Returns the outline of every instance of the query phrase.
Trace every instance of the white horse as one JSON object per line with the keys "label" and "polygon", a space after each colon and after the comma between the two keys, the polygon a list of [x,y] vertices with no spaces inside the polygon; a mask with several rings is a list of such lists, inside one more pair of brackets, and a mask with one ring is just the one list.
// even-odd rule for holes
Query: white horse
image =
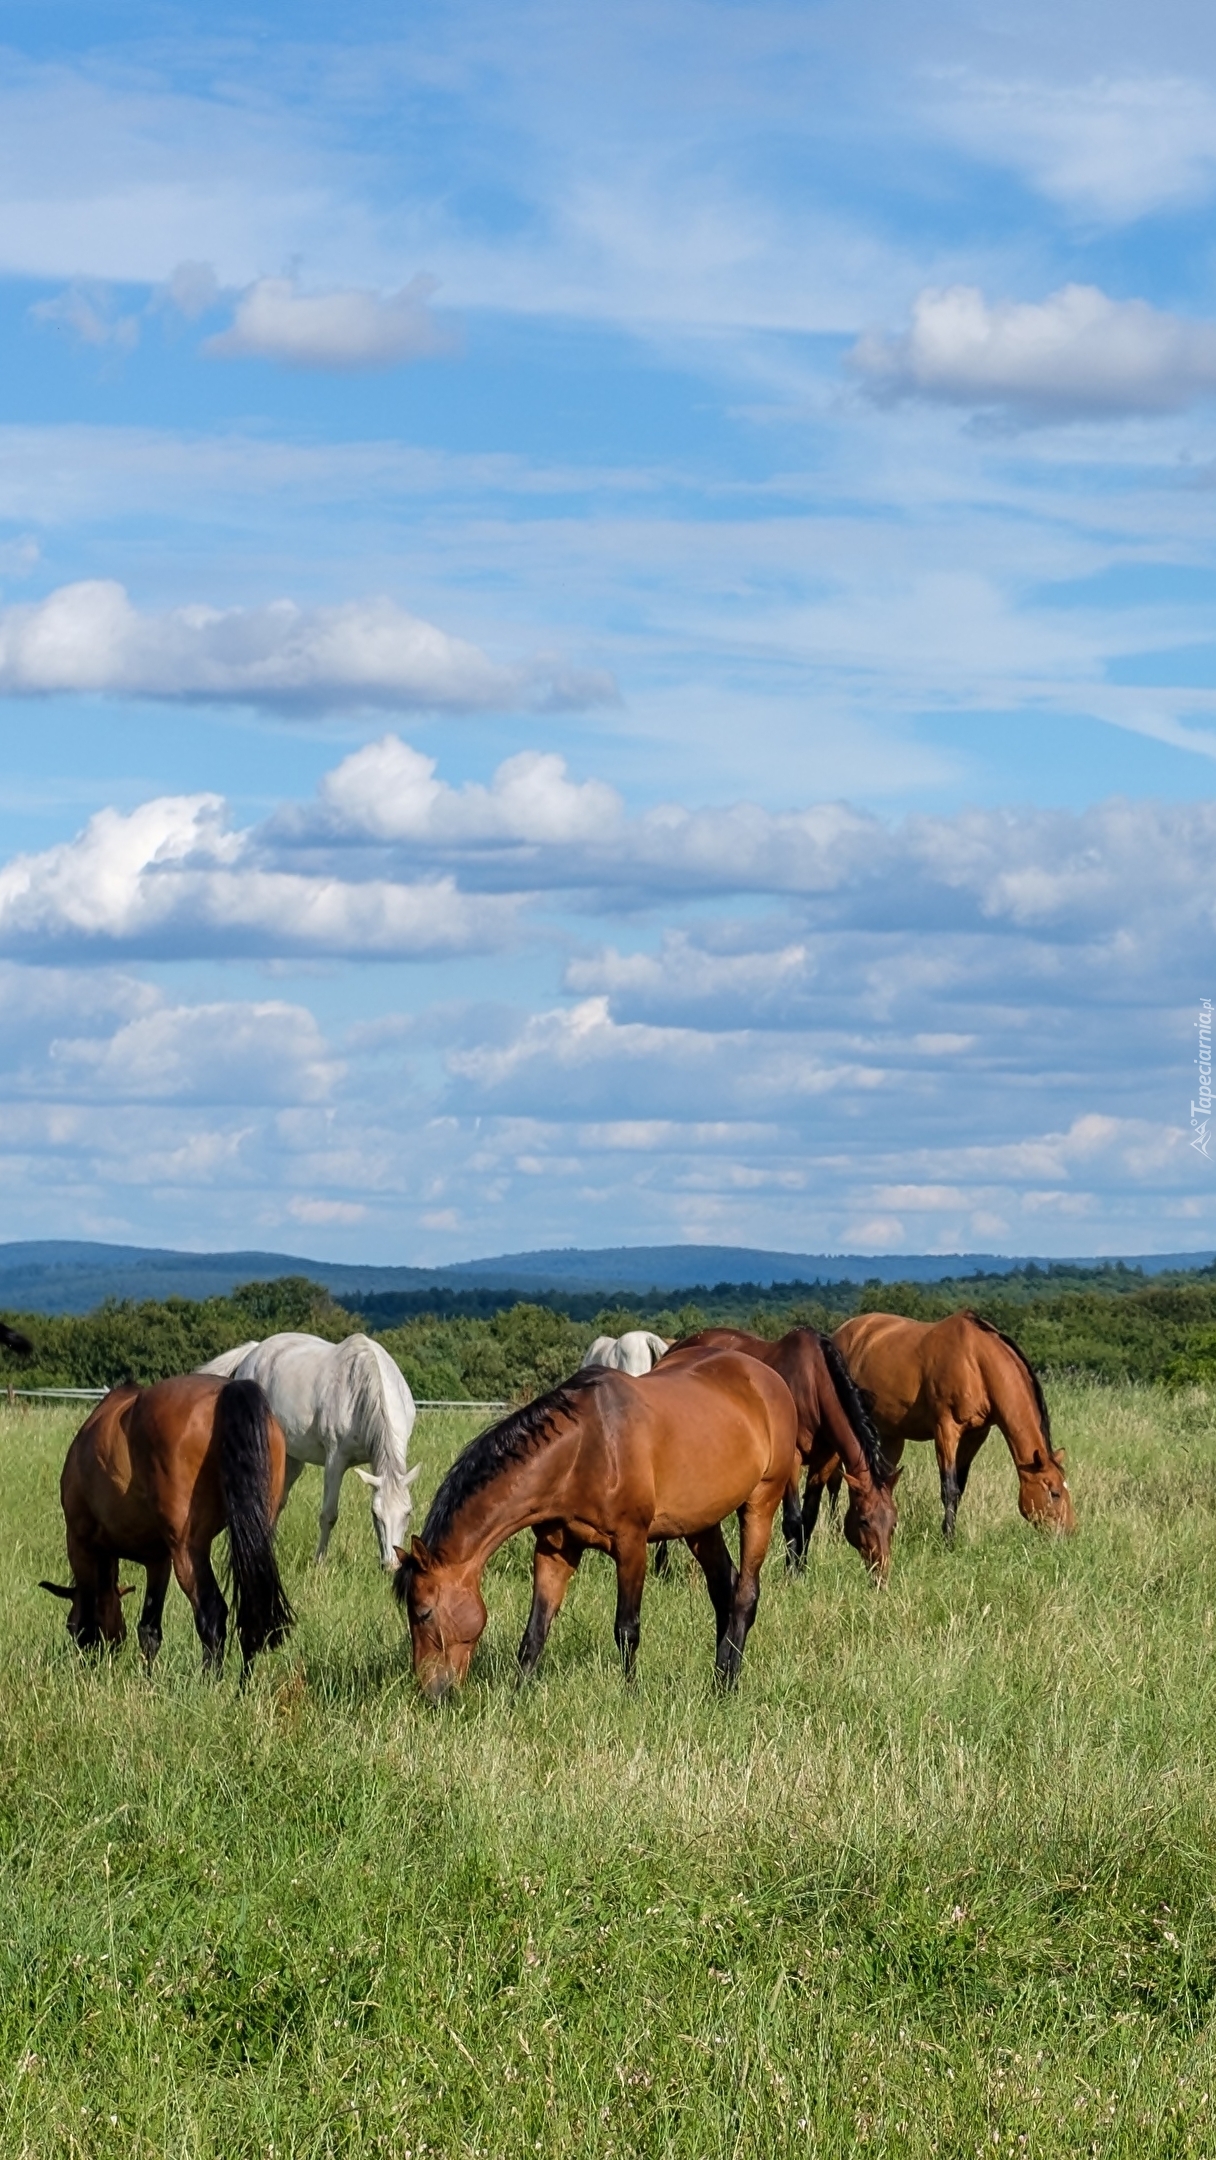
{"label": "white horse", "polygon": [[200,1369],[260,1383],[287,1438],[285,1500],[306,1462],[323,1465],[324,1479],[316,1560],[323,1561],[338,1512],[341,1482],[347,1468],[352,1466],[371,1491],[371,1510],[382,1563],[389,1570],[397,1565],[397,1549],[406,1546],[411,1509],[410,1489],[419,1469],[406,1470],[407,1446],[417,1414],[412,1393],[388,1352],[361,1333],[335,1344],[305,1333],[282,1333],[224,1354]]}
{"label": "white horse", "polygon": [[226,1378],[235,1376],[237,1367],[248,1353],[260,1346],[258,1340],[253,1339],[219,1355],[196,1369],[199,1373],[214,1374]]}
{"label": "white horse", "polygon": [[597,1337],[584,1357],[584,1365],[598,1365],[622,1371],[636,1378],[650,1371],[665,1354],[670,1345],[651,1331],[635,1330],[616,1338],[605,1336]]}

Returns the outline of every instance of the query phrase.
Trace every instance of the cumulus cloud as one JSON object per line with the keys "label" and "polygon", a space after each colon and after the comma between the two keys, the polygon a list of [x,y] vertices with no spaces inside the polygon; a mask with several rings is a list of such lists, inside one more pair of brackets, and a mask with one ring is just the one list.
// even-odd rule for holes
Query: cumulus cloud
{"label": "cumulus cloud", "polygon": [[[601,781],[572,782],[560,755],[522,752],[502,763],[488,787],[471,782],[456,790],[436,779],[436,761],[391,735],[354,753],[323,779],[319,792],[320,829],[341,836],[384,842],[445,842],[460,846],[517,842],[556,845],[611,840],[621,827],[624,808],[616,791]],[[317,820],[304,817],[302,830],[317,832]]]}
{"label": "cumulus cloud", "polygon": [[511,902],[461,894],[450,877],[409,884],[380,879],[344,883],[335,877],[262,868],[249,859],[246,837],[226,830],[219,797],[158,798],[126,816],[110,808],[98,813],[76,839],[33,856],[17,856],[0,870],[0,946],[11,951],[124,946],[148,952],[201,953],[356,953],[368,957],[417,956],[496,948],[512,935],[515,910]]}
{"label": "cumulus cloud", "polygon": [[[904,939],[998,937],[1016,968],[1031,950],[1058,955],[1061,944],[1086,943],[1095,984],[1149,962],[1166,925],[1207,937],[1216,917],[1205,874],[1216,845],[1216,802],[1173,805],[1112,801],[1084,812],[979,810],[892,824],[836,804],[777,814],[746,803],[704,812],[674,804],[631,817],[615,790],[598,779],[576,780],[554,753],[523,752],[501,764],[489,783],[446,784],[431,759],[393,735],[354,752],[325,777],[312,804],[286,806],[259,825],[235,829],[219,796],[158,797],[130,812],[100,811],[76,838],[0,868],[0,942],[11,950],[58,944],[167,950],[403,954],[491,949],[516,933],[525,907],[553,894],[574,898],[583,913],[762,895],[794,913],[763,939],[732,932],[716,951],[674,929],[659,952],[573,960],[569,988],[629,1000],[641,1016],[666,997],[688,1014],[732,1004],[756,1025],[772,1025],[824,995],[822,940],[832,934]],[[901,951],[900,968],[920,965]]]}
{"label": "cumulus cloud", "polygon": [[428,304],[439,281],[421,274],[400,290],[386,294],[355,288],[308,293],[291,278],[262,278],[240,295],[230,328],[206,340],[203,350],[222,359],[265,358],[298,368],[345,372],[390,367],[452,351],[455,341],[451,329],[436,319]]}
{"label": "cumulus cloud", "polygon": [[539,662],[515,669],[496,665],[474,646],[413,615],[386,598],[306,609],[286,599],[261,607],[220,610],[196,604],[150,615],[136,610],[121,583],[93,579],[61,587],[41,601],[0,608],[0,694],[29,695],[69,692],[101,692],[153,698],[249,703],[306,710],[387,705],[450,712],[497,710],[529,704],[548,708],[599,702],[614,694],[610,680]]}
{"label": "cumulus cloud", "polygon": [[162,1005],[133,1019],[108,1036],[58,1038],[51,1046],[51,1058],[70,1089],[126,1100],[171,1100],[246,1104],[262,1102],[315,1102],[329,1097],[343,1069],[330,1054],[314,1016],[305,1008],[277,1000],[252,1003],[227,1002],[180,1006]]}
{"label": "cumulus cloud", "polygon": [[1003,409],[1026,420],[1093,419],[1181,410],[1216,391],[1216,324],[1185,320],[1158,310],[1141,300],[1114,301],[1096,287],[1072,283],[1038,303],[987,303],[978,287],[960,286],[922,291],[914,304],[911,327],[899,337],[867,335],[853,348],[849,361],[874,395],[883,398],[918,397],[973,407]]}
{"label": "cumulus cloud", "polygon": [[614,1020],[608,997],[592,997],[573,1006],[533,1014],[507,1043],[486,1042],[448,1053],[456,1103],[506,1107],[515,1116],[596,1116],[611,1107],[625,1119],[786,1116],[830,1095],[877,1090],[884,1076],[880,1067],[825,1054],[809,1040],[772,1046],[761,1058],[747,1029],[708,1031]]}

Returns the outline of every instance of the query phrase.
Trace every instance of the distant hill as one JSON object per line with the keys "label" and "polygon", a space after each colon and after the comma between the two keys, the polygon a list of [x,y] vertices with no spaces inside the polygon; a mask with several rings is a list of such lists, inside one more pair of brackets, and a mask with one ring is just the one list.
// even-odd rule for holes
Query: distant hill
{"label": "distant hill", "polygon": [[[1064,1261],[988,1254],[799,1254],[720,1245],[635,1246],[589,1250],[573,1248],[505,1255],[433,1268],[358,1266],[258,1250],[203,1253],[79,1241],[41,1240],[0,1244],[0,1310],[85,1313],[106,1299],[205,1298],[228,1293],[241,1282],[304,1274],[352,1305],[362,1296],[397,1292],[412,1295],[434,1289],[539,1292],[680,1292],[726,1285],[884,1281],[932,1282],[981,1274],[1005,1275],[1027,1267],[1095,1266],[1095,1257]],[[1124,1265],[1152,1274],[1208,1266],[1216,1256],[1210,1251],[1124,1256]]]}

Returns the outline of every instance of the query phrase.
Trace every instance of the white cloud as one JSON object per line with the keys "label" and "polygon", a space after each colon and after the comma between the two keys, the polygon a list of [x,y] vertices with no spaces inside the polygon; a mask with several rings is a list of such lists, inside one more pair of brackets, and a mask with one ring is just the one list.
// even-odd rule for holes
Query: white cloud
{"label": "white cloud", "polygon": [[[595,779],[577,785],[568,779],[564,760],[554,754],[521,752],[500,765],[489,788],[472,782],[457,790],[435,779],[435,761],[391,734],[355,752],[323,779],[319,792],[322,818],[336,834],[385,842],[427,841],[477,847],[480,843],[544,843],[555,845],[610,839],[621,825],[623,805],[614,789]],[[311,826],[306,813],[302,829]]]}
{"label": "white cloud", "polygon": [[389,598],[307,609],[285,599],[259,608],[216,609],[194,604],[155,615],[140,613],[116,581],[94,580],[63,586],[41,601],[0,608],[0,695],[90,692],[318,709],[385,705],[447,711],[498,710],[527,704],[557,707],[604,700],[613,689],[603,676],[581,675],[539,662],[523,668],[498,667],[474,646],[405,611]]}
{"label": "white cloud", "polygon": [[931,104],[935,124],[976,159],[1014,169],[1047,198],[1087,217],[1117,223],[1207,199],[1216,181],[1216,96],[1199,73],[1102,75],[1067,84],[1028,79],[994,79],[957,71],[938,78],[942,88]]}
{"label": "white cloud", "polygon": [[225,829],[218,797],[158,798],[126,816],[108,809],[97,814],[78,838],[34,856],[16,856],[0,872],[0,944],[11,950],[121,945],[164,952],[358,953],[367,956],[421,956],[500,946],[512,933],[515,911],[512,902],[460,894],[450,877],[412,884],[380,880],[344,884],[338,877],[263,870],[247,860],[244,838]]}
{"label": "white cloud", "polygon": [[163,1005],[128,1022],[109,1037],[64,1037],[51,1044],[50,1056],[71,1089],[129,1101],[182,1100],[247,1104],[267,1101],[308,1102],[329,1098],[343,1070],[330,1054],[314,1016],[305,1008],[280,1001],[228,1002],[186,1006]]}
{"label": "white cloud", "polygon": [[504,1107],[513,1115],[587,1117],[615,1109],[624,1119],[734,1117],[758,1118],[800,1110],[823,1097],[875,1090],[882,1084],[882,1070],[856,1060],[827,1057],[808,1039],[772,1045],[762,1058],[746,1029],[716,1032],[615,1021],[608,997],[593,997],[570,1007],[530,1015],[512,1041],[451,1050],[447,1062],[461,1101]]}
{"label": "white cloud", "polygon": [[296,1221],[310,1226],[353,1225],[362,1222],[367,1218],[369,1211],[365,1203],[295,1196],[287,1202],[287,1213]]}
{"label": "white cloud", "polygon": [[[501,764],[490,783],[452,787],[438,778],[434,761],[392,735],[354,752],[323,779],[314,804],[287,806],[260,825],[234,829],[219,796],[159,797],[128,813],[101,810],[76,838],[0,867],[0,938],[11,951],[63,945],[207,952],[415,954],[493,949],[519,930],[524,904],[562,893],[608,913],[760,894],[793,911],[769,933],[740,924],[710,939],[673,926],[659,951],[573,958],[566,984],[581,995],[604,993],[645,1021],[662,1011],[694,1021],[731,1010],[755,1026],[783,1026],[837,992],[825,969],[825,938],[862,935],[875,941],[870,980],[879,996],[884,952],[900,946],[895,980],[918,980],[926,997],[943,939],[998,940],[1005,969],[1046,975],[1074,945],[1084,944],[1094,988],[1160,965],[1159,944],[1168,932],[1207,937],[1216,918],[1205,869],[1216,849],[1216,804],[1105,803],[1085,812],[974,810],[893,824],[838,804],[773,814],[747,802],[705,811],[672,803],[631,818],[616,791],[597,779],[575,781],[554,753],[523,752]],[[971,1031],[927,1010],[913,1032],[930,1050]]]}
{"label": "white cloud", "polygon": [[387,294],[358,289],[305,293],[292,278],[262,278],[240,295],[230,328],[206,340],[204,351],[217,358],[259,358],[280,361],[289,366],[341,372],[390,367],[452,351],[454,342],[451,330],[437,320],[427,304],[438,283],[431,277],[419,275],[398,291]]}
{"label": "white cloud", "polygon": [[921,397],[975,407],[1003,409],[1035,419],[1090,418],[1178,411],[1216,392],[1216,324],[1187,321],[1154,309],[1142,300],[1113,301],[1096,287],[1072,284],[1039,303],[987,303],[978,287],[926,289],[915,302],[910,330],[896,338],[867,334],[853,349],[850,362],[877,396]]}

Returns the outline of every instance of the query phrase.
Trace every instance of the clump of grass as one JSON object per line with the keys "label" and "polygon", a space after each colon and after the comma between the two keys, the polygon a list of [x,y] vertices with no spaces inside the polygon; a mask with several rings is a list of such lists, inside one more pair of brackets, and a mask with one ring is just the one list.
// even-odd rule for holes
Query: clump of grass
{"label": "clump of grass", "polygon": [[[626,1688],[613,1660],[611,1568],[585,1561],[533,1685],[517,1687],[512,1663],[529,1596],[527,1540],[503,1550],[489,1570],[490,1625],[465,1694],[438,1714],[420,1702],[360,1491],[348,1490],[326,1570],[309,1567],[318,1489],[306,1474],[281,1525],[282,1566],[301,1620],[288,1648],[262,1660],[248,1692],[204,1683],[185,1600],[171,1592],[162,1662],[148,1682],[133,1653],[82,1663],[35,1580],[63,1569],[56,1482],[72,1419],[56,1411],[0,1411],[4,1479],[0,1799],[0,2153],[222,2160],[291,2155],[717,2155],[1202,2154],[1214,2151],[1211,2019],[1216,1989],[1216,1839],[1211,1802],[1212,1650],[1216,1624],[1216,1439],[1209,1396],[1077,1385],[1052,1392],[1082,1528],[1068,1544],[1037,1538],[1017,1518],[1015,1481],[999,1438],[983,1451],[947,1552],[929,1450],[911,1450],[892,1584],[877,1595],[832,1525],[818,1534],[806,1577],[785,1582],[773,1557],[737,1697],[714,1696],[709,1602],[691,1566],[647,1587],[639,1680]],[[420,1418],[416,1446],[428,1490],[476,1422],[458,1414]]]}

